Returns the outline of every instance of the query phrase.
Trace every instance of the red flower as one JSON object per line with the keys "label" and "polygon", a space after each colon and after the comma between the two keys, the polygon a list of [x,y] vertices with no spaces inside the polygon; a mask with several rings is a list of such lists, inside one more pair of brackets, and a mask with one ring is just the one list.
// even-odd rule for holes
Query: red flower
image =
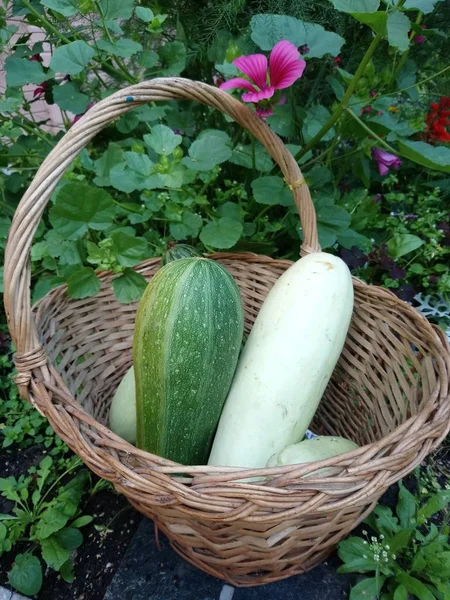
{"label": "red flower", "polygon": [[340,56],[337,56],[333,58],[332,61],[337,64],[341,63],[342,59]]}
{"label": "red flower", "polygon": [[447,143],[450,142],[450,97],[442,97],[439,102],[439,104],[435,103],[430,104],[430,110],[426,117],[426,126],[425,138],[429,141],[434,141]]}
{"label": "red flower", "polygon": [[45,93],[49,86],[47,81],[45,81],[41,83],[40,86],[36,87],[34,91],[33,92],[33,98],[39,98]]}

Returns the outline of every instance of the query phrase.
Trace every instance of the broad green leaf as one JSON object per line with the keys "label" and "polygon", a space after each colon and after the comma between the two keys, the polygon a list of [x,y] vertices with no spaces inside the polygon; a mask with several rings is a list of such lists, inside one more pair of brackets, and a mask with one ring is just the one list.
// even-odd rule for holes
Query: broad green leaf
{"label": "broad green leaf", "polygon": [[136,110],[132,110],[124,115],[116,122],[116,126],[119,132],[127,134],[134,130],[138,126],[140,121],[138,112]]}
{"label": "broad green leaf", "polygon": [[285,137],[291,137],[295,135],[296,131],[296,119],[291,106],[285,105],[282,105],[274,107],[274,114],[266,119],[266,121],[273,131],[279,135]]}
{"label": "broad green leaf", "polygon": [[358,572],[362,573],[376,570],[377,564],[373,558],[373,556],[367,543],[359,537],[351,537],[339,543],[338,550],[338,554],[340,558],[344,563],[343,567],[339,567],[338,572]]}
{"label": "broad green leaf", "polygon": [[182,140],[182,136],[174,133],[170,128],[165,125],[156,125],[151,128],[151,133],[144,135],[144,142],[158,154],[166,155],[167,156],[171,154],[177,146],[181,144]]}
{"label": "broad green leaf", "polygon": [[[251,169],[253,165],[253,149],[251,145],[245,145],[238,144],[234,149],[232,155],[229,159],[231,163]],[[268,172],[273,166],[273,162],[271,158],[264,147],[258,143],[256,143],[254,148],[256,169],[261,172]]]}
{"label": "broad green leaf", "polygon": [[142,66],[147,68],[150,69],[154,67],[158,64],[159,60],[159,56],[158,55],[155,51],[146,49],[140,56],[139,61]]}
{"label": "broad green leaf", "polygon": [[8,575],[9,583],[19,592],[28,596],[33,596],[38,593],[42,585],[43,579],[41,565],[37,557],[30,554],[18,554],[15,558],[14,565]]}
{"label": "broad green leaf", "polygon": [[62,578],[62,579],[68,583],[73,583],[74,579],[74,570],[73,565],[70,560],[69,560],[61,566],[60,571],[59,571]]}
{"label": "broad green leaf", "polygon": [[429,499],[427,501],[417,512],[417,521],[421,524],[426,520],[438,512],[442,510],[447,507],[450,503],[450,490],[440,490]]}
{"label": "broad green leaf", "polygon": [[371,27],[375,32],[385,36],[387,32],[386,24],[387,26],[388,13],[383,11],[375,12],[350,13],[356,20]]}
{"label": "broad green leaf", "polygon": [[122,274],[112,280],[112,286],[117,299],[122,303],[130,303],[140,299],[147,286],[147,282],[143,276],[130,268],[126,268]]}
{"label": "broad green leaf", "polygon": [[58,571],[63,564],[69,559],[70,555],[70,551],[60,545],[54,536],[50,536],[50,537],[42,541],[41,544],[42,557],[48,566]]}
{"label": "broad green leaf", "polygon": [[215,166],[224,162],[230,158],[232,153],[228,136],[224,137],[223,132],[219,132],[211,131],[201,136],[195,141],[191,145],[188,150],[189,156],[182,159],[182,163],[190,169],[196,171],[206,171],[211,169]]}
{"label": "broad green leaf", "polygon": [[311,58],[315,57],[320,58],[327,54],[334,56],[338,55],[345,40],[340,36],[335,33],[327,31],[320,25],[302,21],[293,17],[281,15],[267,14],[259,14],[252,17],[250,25],[251,27],[251,38],[262,50],[269,51],[280,41],[285,40],[289,41],[298,47],[305,45],[309,48],[307,56]]}
{"label": "broad green leaf", "polygon": [[49,72],[45,73],[42,66],[39,62],[17,57],[13,56],[9,56],[4,63],[4,67],[6,71],[6,83],[8,87],[21,87],[27,84],[39,84],[53,77],[53,73]]}
{"label": "broad green leaf", "polygon": [[372,13],[378,10],[380,4],[380,0],[331,0],[331,2],[336,9],[342,12],[351,13]]}
{"label": "broad green leaf", "polygon": [[182,215],[182,221],[178,223],[170,223],[169,227],[171,235],[178,241],[187,239],[189,237],[197,237],[200,229],[203,223],[201,216],[195,213],[187,212]]}
{"label": "broad green leaf", "polygon": [[343,233],[350,226],[351,218],[348,212],[343,207],[334,205],[334,198],[327,193],[321,192],[313,197],[316,210],[319,238],[320,243],[323,248],[331,247],[337,240],[337,235]]}
{"label": "broad green leaf", "polygon": [[397,259],[415,250],[424,244],[424,240],[415,235],[411,234],[405,234],[397,233],[387,242],[389,253],[393,258]]}
{"label": "broad green leaf", "polygon": [[13,112],[19,109],[22,104],[22,100],[21,98],[11,97],[12,98],[8,98],[0,99],[0,113],[3,112]]}
{"label": "broad green leaf", "polygon": [[293,197],[292,193],[281,178],[277,176],[267,176],[254,179],[251,184],[255,200],[260,204],[271,205],[294,206]]}
{"label": "broad green leaf", "polygon": [[352,588],[350,593],[349,600],[378,600],[380,591],[385,580],[385,577],[381,576],[377,578],[376,577],[366,578],[361,581]]}
{"label": "broad green leaf", "polygon": [[429,168],[448,173],[450,173],[450,149],[444,146],[433,146],[425,142],[419,142],[408,140],[398,140],[401,155],[417,163]]}
{"label": "broad green leaf", "polygon": [[395,589],[393,600],[408,600],[408,592],[405,586],[401,584]]}
{"label": "broad green leaf", "polygon": [[78,529],[71,526],[62,529],[56,533],[52,536],[62,548],[64,548],[70,551],[75,549],[82,545],[83,540],[83,536]]}
{"label": "broad green leaf", "polygon": [[386,536],[390,536],[395,533],[397,533],[400,529],[397,517],[393,513],[391,509],[387,506],[377,505],[374,510],[374,514],[376,517],[376,523],[379,530]]}
{"label": "broad green leaf", "polygon": [[148,257],[148,243],[145,238],[129,236],[121,232],[114,232],[111,236],[113,243],[113,251],[117,257],[119,264],[125,267],[131,267],[138,264]]}
{"label": "broad green leaf", "polygon": [[95,295],[100,289],[100,282],[93,269],[89,267],[81,267],[72,273],[67,280],[68,294],[71,298],[77,299],[81,299]]}
{"label": "broad green leaf", "polygon": [[227,76],[234,77],[239,75],[239,71],[237,67],[232,63],[226,61],[223,63],[219,64],[215,64],[215,69],[219,72]]}
{"label": "broad green leaf", "polygon": [[103,39],[96,42],[97,47],[101,50],[113,55],[125,58],[129,58],[143,49],[141,44],[130,39],[121,38],[113,43],[111,41]]}
{"label": "broad green leaf", "polygon": [[229,217],[236,220],[240,221],[244,221],[245,212],[240,205],[233,202],[227,202],[217,208],[217,214],[223,217]]}
{"label": "broad green leaf", "polygon": [[327,168],[322,165],[316,164],[309,171],[305,172],[305,178],[310,188],[314,189],[322,187],[333,180],[333,175],[331,171]]}
{"label": "broad green leaf", "polygon": [[396,510],[397,515],[399,518],[401,526],[406,529],[412,525],[412,521],[415,517],[416,509],[416,500],[414,495],[410,493],[401,481],[399,484],[399,489],[398,500]]}
{"label": "broad green leaf", "polygon": [[93,517],[89,515],[84,515],[76,519],[71,523],[71,527],[80,528],[85,526],[89,524],[93,521]]}
{"label": "broad green leaf", "polygon": [[388,15],[387,22],[387,33],[388,41],[390,45],[397,48],[402,52],[406,51],[409,46],[409,38],[408,34],[411,28],[411,23],[408,17],[403,12],[393,12]]}
{"label": "broad green leaf", "polygon": [[118,164],[123,163],[124,159],[123,156],[123,152],[121,148],[118,144],[111,142],[106,150],[99,159],[95,161],[95,170],[96,176],[94,180],[95,185],[102,187],[111,185],[110,180],[110,172],[113,167]]}
{"label": "broad green leaf", "polygon": [[417,66],[414,60],[408,59],[405,63],[398,76],[396,81],[398,89],[408,88],[405,93],[413,100],[417,100],[419,95],[416,87],[410,87],[416,83],[417,79]]}
{"label": "broad green leaf", "polygon": [[383,111],[383,114],[370,117],[368,119],[371,123],[375,123],[379,125],[397,136],[409,136],[421,130],[421,126],[412,126],[397,113],[392,113],[387,111]]}
{"label": "broad green leaf", "polygon": [[57,232],[69,240],[77,239],[83,236],[90,228],[96,230],[104,230],[111,224],[115,209],[112,197],[105,190],[89,186],[83,183],[69,183],[60,189],[55,204],[51,209],[49,213],[50,222]]}
{"label": "broad green leaf", "polygon": [[403,9],[408,10],[420,10],[423,14],[428,14],[434,11],[436,4],[442,0],[406,0],[405,4],[403,5]]}
{"label": "broad green leaf", "polygon": [[55,49],[49,66],[57,73],[65,73],[71,75],[76,75],[84,70],[95,55],[95,50],[84,41],[78,40],[65,45],[60,46]]}
{"label": "broad green leaf", "polygon": [[242,235],[243,229],[242,223],[228,217],[222,217],[217,221],[213,221],[205,225],[200,235],[201,241],[207,246],[219,249],[228,249],[235,245]]}
{"label": "broad green leaf", "polygon": [[59,13],[66,17],[70,17],[75,15],[79,12],[79,8],[76,0],[41,0],[40,4]]}
{"label": "broad green leaf", "polygon": [[[190,172],[186,170],[185,167],[178,163],[172,163],[168,172],[166,173],[161,173],[157,176],[159,183],[156,187],[159,187],[173,189],[180,189],[183,183],[186,178],[185,175]],[[148,185],[146,188],[150,189]]]}
{"label": "broad green leaf", "polygon": [[352,247],[356,247],[366,251],[372,248],[373,244],[369,238],[349,228],[342,232],[337,232],[337,242],[342,246],[347,249],[351,249]]}
{"label": "broad green leaf", "polygon": [[[320,130],[330,116],[330,112],[324,105],[318,105],[309,109],[303,124],[302,131],[305,142],[309,142]],[[322,137],[322,141],[329,141],[334,137],[336,129],[332,128]]]}
{"label": "broad green leaf", "polygon": [[58,86],[54,86],[52,90],[53,94],[53,98],[55,102],[62,110],[69,111],[77,115],[84,113],[89,103],[89,96],[80,92],[77,86],[72,82],[68,82],[63,85]]}
{"label": "broad green leaf", "polygon": [[398,582],[402,584],[406,588],[408,592],[416,597],[420,600],[435,600],[435,597],[427,588],[421,581],[411,576],[407,573],[402,571],[396,572],[396,578]]}
{"label": "broad green leaf", "polygon": [[106,20],[111,20],[120,19],[127,20],[131,18],[135,4],[134,0],[100,0],[99,4],[103,15]]}
{"label": "broad green leaf", "polygon": [[154,15],[153,11],[149,8],[138,6],[135,10],[136,17],[146,23],[150,22],[154,19]]}
{"label": "broad green leaf", "polygon": [[414,533],[414,528],[410,528],[408,529],[404,529],[398,532],[391,538],[389,542],[390,548],[391,553],[397,554],[406,548],[408,544],[409,544]]}
{"label": "broad green leaf", "polygon": [[162,66],[160,70],[161,75],[166,76],[170,76],[179,75],[184,69],[186,65],[186,49],[183,43],[178,41],[171,42],[168,42],[159,48],[158,53],[162,63]]}

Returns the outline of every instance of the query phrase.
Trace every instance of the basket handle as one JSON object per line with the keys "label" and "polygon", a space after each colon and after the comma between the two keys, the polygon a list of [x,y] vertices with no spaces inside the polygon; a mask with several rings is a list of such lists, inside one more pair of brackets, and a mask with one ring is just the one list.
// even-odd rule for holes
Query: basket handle
{"label": "basket handle", "polygon": [[30,251],[33,237],[49,198],[69,164],[101,129],[126,112],[145,103],[178,99],[196,100],[201,103],[219,109],[253,134],[263,145],[279,166],[289,187],[292,191],[302,224],[304,240],[301,250],[301,255],[320,250],[317,232],[316,215],[309,191],[297,163],[278,136],[254,113],[242,103],[224,91],[204,83],[181,78],[158,78],[128,87],[115,93],[94,105],[64,136],[43,162],[17,208],[9,234],[5,254],[4,279],[4,301],[10,332],[17,350],[16,363],[19,371],[26,372],[41,365],[46,359],[42,349],[31,313],[30,292]]}

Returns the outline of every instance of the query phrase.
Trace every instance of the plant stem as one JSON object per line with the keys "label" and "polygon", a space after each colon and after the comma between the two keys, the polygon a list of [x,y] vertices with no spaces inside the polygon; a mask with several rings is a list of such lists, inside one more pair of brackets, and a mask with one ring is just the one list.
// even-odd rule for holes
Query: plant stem
{"label": "plant stem", "polygon": [[[41,133],[38,127],[35,127],[22,122],[18,122],[17,125],[22,128],[26,131],[33,134],[34,135],[40,139],[45,142],[52,148],[53,148],[55,144],[54,144],[46,137]],[[12,119],[14,121],[15,121],[13,117]]]}
{"label": "plant stem", "polygon": [[349,108],[347,108],[346,111],[367,133],[377,140],[379,144],[383,146],[387,150],[393,154],[398,155],[398,151],[393,148],[380,137],[371,129]]}
{"label": "plant stem", "polygon": [[342,99],[327,121],[318,132],[299,152],[295,157],[297,160],[303,156],[321,140],[324,136],[334,125],[339,119],[348,106],[349,101],[354,92],[354,91],[359,80],[363,74],[375,51],[382,39],[382,35],[378,32],[373,39],[351,81],[348,86],[346,91]]}

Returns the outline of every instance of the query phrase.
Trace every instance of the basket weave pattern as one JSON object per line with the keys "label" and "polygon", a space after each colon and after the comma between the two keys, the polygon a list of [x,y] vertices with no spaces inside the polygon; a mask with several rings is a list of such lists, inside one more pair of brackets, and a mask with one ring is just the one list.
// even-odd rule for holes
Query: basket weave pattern
{"label": "basket weave pattern", "polygon": [[[449,352],[445,336],[419,313],[387,291],[354,280],[355,309],[345,348],[311,427],[316,433],[342,435],[360,444],[360,449],[315,464],[254,470],[200,466],[182,466],[134,448],[106,428],[111,397],[130,364],[136,304],[122,305],[115,298],[110,283],[113,275],[103,272],[101,290],[95,297],[78,300],[67,298],[65,286],[52,291],[31,311],[29,254],[32,238],[47,201],[68,164],[104,125],[139,103],[188,97],[220,109],[253,133],[263,143],[279,165],[292,190],[302,223],[304,236],[303,253],[319,250],[313,205],[297,165],[277,136],[254,114],[227,94],[208,85],[177,78],[152,80],[123,90],[96,105],[68,132],[44,162],[16,212],[8,242],[5,264],[5,303],[10,329],[16,348],[17,382],[22,393],[46,416],[54,429],[94,472],[112,482],[138,510],[152,519],[168,536],[174,548],[191,563],[238,586],[262,584],[308,570],[323,560],[338,542],[368,514],[387,487],[407,474],[438,446],[450,429]],[[291,263],[250,254],[213,254],[233,275],[241,291],[245,312],[245,328],[248,333],[267,293]],[[159,267],[159,259],[151,259],[137,269],[149,280]],[[254,484],[238,480],[242,473],[269,478]],[[324,466],[326,471],[310,475]]]}

